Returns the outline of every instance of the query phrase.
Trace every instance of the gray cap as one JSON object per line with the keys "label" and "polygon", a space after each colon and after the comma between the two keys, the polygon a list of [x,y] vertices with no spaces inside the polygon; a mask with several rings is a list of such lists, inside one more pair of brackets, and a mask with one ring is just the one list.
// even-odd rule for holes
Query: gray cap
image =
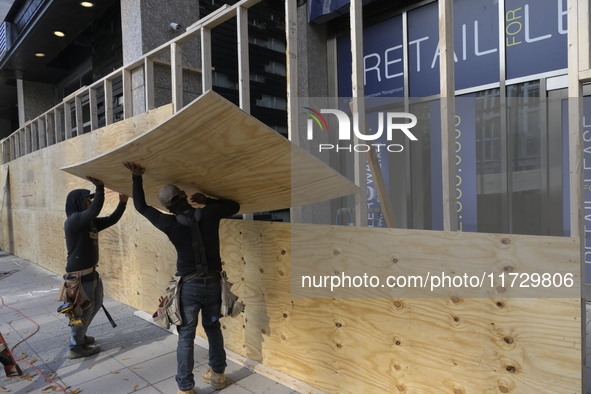
{"label": "gray cap", "polygon": [[182,197],[183,192],[179,188],[172,184],[168,184],[160,189],[158,194],[158,198],[161,204],[166,207],[170,207],[178,202],[180,197]]}

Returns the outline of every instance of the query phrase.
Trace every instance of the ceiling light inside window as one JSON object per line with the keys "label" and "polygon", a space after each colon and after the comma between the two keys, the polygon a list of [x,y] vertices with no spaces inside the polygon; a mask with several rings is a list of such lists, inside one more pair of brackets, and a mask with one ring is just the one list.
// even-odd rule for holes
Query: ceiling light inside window
{"label": "ceiling light inside window", "polygon": [[65,35],[65,33],[61,31],[54,31],[53,34],[58,37],[64,37]]}
{"label": "ceiling light inside window", "polygon": [[46,55],[44,54],[46,53],[39,52],[35,53],[35,56],[38,57],[43,57]]}
{"label": "ceiling light inside window", "polygon": [[89,8],[94,6],[94,3],[90,2],[83,1],[85,2],[81,2],[80,5],[84,7]]}

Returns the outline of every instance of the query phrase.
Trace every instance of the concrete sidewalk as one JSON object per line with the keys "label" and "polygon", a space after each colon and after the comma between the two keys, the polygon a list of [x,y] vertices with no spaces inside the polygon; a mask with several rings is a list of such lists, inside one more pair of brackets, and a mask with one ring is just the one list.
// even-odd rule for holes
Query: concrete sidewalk
{"label": "concrete sidewalk", "polygon": [[[94,336],[102,350],[100,354],[84,359],[70,360],[66,357],[69,334],[67,319],[56,312],[59,302],[55,299],[61,283],[61,277],[28,261],[0,251],[0,332],[11,349],[20,341],[33,333],[36,328],[34,321],[40,328],[36,333],[14,349],[14,355],[30,363],[65,389],[67,393],[140,393],[144,394],[159,393],[173,394],[178,391],[175,380],[176,368],[176,350],[177,336],[135,315],[135,309],[105,296],[104,305],[118,325],[113,329],[102,311],[97,314],[88,331],[88,335]],[[297,392],[229,360],[226,371],[227,385],[220,393],[257,393],[289,394]],[[63,392],[58,386],[50,382],[35,369],[20,361],[24,377],[6,378],[2,367],[0,374],[0,393],[38,393]],[[207,367],[207,350],[196,345],[194,370],[197,393],[217,392],[201,381],[200,375]],[[15,308],[31,320],[25,318],[11,307]]]}

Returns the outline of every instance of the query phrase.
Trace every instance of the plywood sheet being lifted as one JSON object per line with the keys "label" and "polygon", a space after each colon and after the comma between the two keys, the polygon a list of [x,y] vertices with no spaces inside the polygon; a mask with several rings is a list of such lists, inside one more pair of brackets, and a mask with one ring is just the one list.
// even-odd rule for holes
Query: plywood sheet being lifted
{"label": "plywood sheet being lifted", "polygon": [[209,196],[232,199],[241,204],[241,213],[261,212],[303,205],[356,193],[358,189],[353,183],[308,153],[293,144],[264,124],[212,91],[208,91],[176,114],[159,125],[116,149],[90,160],[61,169],[81,177],[91,176],[102,180],[108,188],[126,194],[131,194],[132,185],[130,172],[121,164],[126,161],[135,162],[145,167],[144,187],[148,204],[158,207],[157,192],[162,186],[169,183],[175,184],[189,194],[200,191]]}

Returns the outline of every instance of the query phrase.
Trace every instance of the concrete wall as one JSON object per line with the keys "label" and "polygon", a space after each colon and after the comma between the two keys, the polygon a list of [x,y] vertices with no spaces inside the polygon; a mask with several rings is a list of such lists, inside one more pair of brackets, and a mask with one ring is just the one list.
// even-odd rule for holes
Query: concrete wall
{"label": "concrete wall", "polygon": [[[136,60],[145,54],[185,32],[187,27],[199,20],[199,0],[189,1],[177,0],[164,2],[153,0],[121,0],[121,14],[123,49],[123,61],[124,65]],[[155,108],[171,102],[171,92],[170,52],[166,50],[155,57],[166,64],[154,64],[154,96]],[[132,72],[132,112],[135,116],[145,111],[145,88],[143,67],[139,67]],[[185,68],[183,74],[184,104],[188,103],[201,94],[201,75]],[[182,63],[184,67],[201,68],[201,62],[199,37],[188,41],[182,45]],[[169,25],[174,22],[182,26],[179,30],[172,30]]]}
{"label": "concrete wall", "polygon": [[28,81],[23,81],[23,88],[24,106],[22,110],[24,111],[24,118],[25,122],[35,118],[46,111],[51,108],[56,104],[55,99],[55,94],[54,85],[43,83]]}
{"label": "concrete wall", "polygon": [[[171,40],[184,32],[186,28],[199,19],[199,4],[198,0],[189,1],[175,0],[163,2],[156,0],[121,0],[121,10],[123,45],[123,59],[124,65],[138,58],[145,53]],[[183,27],[177,31],[170,29],[170,25],[173,21]]]}

